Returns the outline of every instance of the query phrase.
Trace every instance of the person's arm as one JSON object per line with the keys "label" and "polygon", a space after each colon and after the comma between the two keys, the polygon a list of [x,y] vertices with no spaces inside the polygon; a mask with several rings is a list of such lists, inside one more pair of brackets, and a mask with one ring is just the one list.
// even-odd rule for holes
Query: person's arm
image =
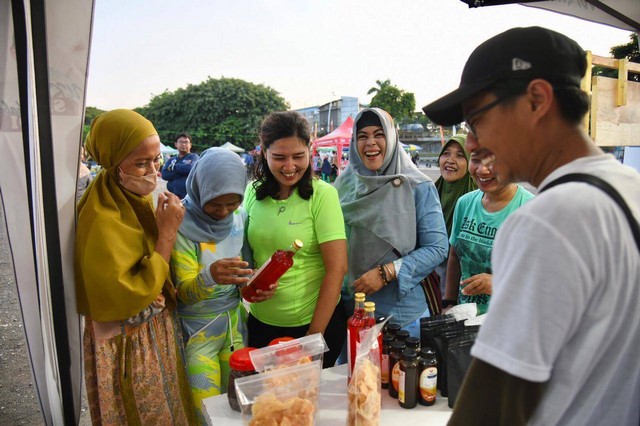
{"label": "person's arm", "polygon": [[318,333],[316,332],[324,333],[326,328],[338,302],[343,280],[348,268],[347,261],[347,247],[346,240],[342,239],[327,242],[320,244],[320,249],[325,269],[325,275],[322,281],[316,306],[311,323],[309,327],[308,334]]}
{"label": "person's arm", "polygon": [[177,160],[177,157],[172,157],[167,161],[162,170],[161,174],[163,179],[167,181],[170,181],[178,177],[178,174],[174,172],[174,167]]}
{"label": "person's arm", "polygon": [[483,425],[501,426],[511,426],[526,425],[534,413],[537,406],[543,395],[545,388],[545,384],[541,382],[533,382],[519,378],[478,359],[474,358],[466,374],[454,406],[453,413],[448,423],[449,426]]}
{"label": "person's arm", "polygon": [[387,268],[391,273],[391,279],[397,279],[399,284],[401,297],[407,293],[438,266],[445,260],[449,247],[446,228],[437,190],[432,182],[425,182],[418,185],[414,190],[415,195],[417,243],[415,249],[402,258],[402,265],[399,271],[396,271],[393,263],[387,264]]}
{"label": "person's arm", "polygon": [[190,153],[180,162],[175,164],[173,170],[176,175],[183,176],[188,176],[188,175],[192,168],[198,160],[199,156],[194,153]]}
{"label": "person's arm", "polygon": [[458,293],[461,275],[461,269],[459,259],[455,249],[452,245],[450,248],[446,274],[446,283],[444,299],[457,302],[458,298]]}

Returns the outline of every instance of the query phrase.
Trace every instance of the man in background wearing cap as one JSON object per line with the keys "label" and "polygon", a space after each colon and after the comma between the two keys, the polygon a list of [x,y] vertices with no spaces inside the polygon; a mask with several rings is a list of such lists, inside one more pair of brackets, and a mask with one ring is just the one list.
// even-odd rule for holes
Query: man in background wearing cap
{"label": "man in background wearing cap", "polygon": [[[588,96],[578,88],[586,69],[585,53],[573,40],[545,28],[514,28],[485,41],[471,55],[464,68],[459,89],[423,108],[426,115],[438,124],[449,125],[464,121],[470,130],[465,148],[485,157],[498,176],[514,182],[528,181],[542,193],[507,219],[495,238],[492,260],[494,277],[492,302],[472,353],[474,358],[462,386],[449,424],[640,425],[640,250],[631,231],[640,222],[640,175],[600,150],[583,131],[582,120],[588,109]],[[574,172],[600,176],[619,193],[631,212],[629,219],[608,193],[588,183],[570,182],[551,187],[550,182]]]}

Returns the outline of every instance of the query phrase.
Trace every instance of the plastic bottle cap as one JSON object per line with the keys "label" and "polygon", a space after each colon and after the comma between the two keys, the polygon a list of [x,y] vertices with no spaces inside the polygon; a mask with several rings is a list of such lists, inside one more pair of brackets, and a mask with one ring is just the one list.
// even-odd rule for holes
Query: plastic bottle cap
{"label": "plastic bottle cap", "polygon": [[412,336],[405,338],[405,342],[408,348],[409,347],[414,348],[416,349],[420,347],[420,339],[416,337],[410,337]]}
{"label": "plastic bottle cap", "polygon": [[394,335],[401,329],[401,326],[399,324],[391,323],[392,324],[388,324],[386,328],[388,332]]}
{"label": "plastic bottle cap", "polygon": [[355,293],[354,296],[355,300],[358,301],[364,301],[366,296],[364,293]]}
{"label": "plastic bottle cap", "polygon": [[231,369],[238,371],[253,371],[256,369],[252,363],[249,353],[257,348],[247,347],[246,348],[238,349],[232,353],[229,359],[229,365]]}
{"label": "plastic bottle cap", "polygon": [[294,340],[294,338],[285,336],[286,337],[279,337],[272,340],[268,345],[269,346],[273,346],[283,342],[287,342],[293,340]]}
{"label": "plastic bottle cap", "polygon": [[435,351],[429,347],[428,347],[421,350],[420,355],[422,358],[435,357]]}
{"label": "plastic bottle cap", "polygon": [[384,335],[383,338],[383,344],[385,344],[385,343],[390,345],[394,340],[394,336],[390,335]]}
{"label": "plastic bottle cap", "polygon": [[301,240],[297,239],[293,241],[293,248],[297,250],[298,250],[303,247],[303,242]]}
{"label": "plastic bottle cap", "polygon": [[391,344],[391,348],[395,350],[398,349],[404,349],[406,346],[404,342],[402,341],[393,341]]}
{"label": "plastic bottle cap", "polygon": [[417,356],[416,352],[412,349],[404,349],[401,354],[403,360],[409,361],[413,360],[417,358]]}
{"label": "plastic bottle cap", "polygon": [[410,336],[410,332],[406,330],[398,330],[395,335],[396,339],[400,340],[404,340],[403,341]]}
{"label": "plastic bottle cap", "polygon": [[373,302],[365,302],[364,304],[364,308],[365,312],[375,312],[375,303]]}

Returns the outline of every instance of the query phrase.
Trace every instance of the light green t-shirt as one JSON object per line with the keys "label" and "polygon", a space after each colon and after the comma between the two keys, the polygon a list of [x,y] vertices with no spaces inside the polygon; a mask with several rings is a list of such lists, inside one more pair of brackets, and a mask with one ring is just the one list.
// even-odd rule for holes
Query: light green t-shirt
{"label": "light green t-shirt", "polygon": [[248,215],[247,237],[253,253],[254,268],[259,268],[278,249],[287,250],[296,238],[305,244],[293,257],[294,265],[279,279],[279,286],[274,296],[267,301],[251,304],[251,313],[261,322],[275,326],[294,327],[310,324],[314,312],[321,284],[325,274],[324,264],[320,250],[320,244],[345,238],[344,221],[336,189],[327,183],[314,178],[313,183],[313,194],[309,200],[305,200],[300,197],[297,188],[288,200],[278,200],[268,197],[260,201],[256,200],[254,187],[250,184],[247,188],[243,205]]}

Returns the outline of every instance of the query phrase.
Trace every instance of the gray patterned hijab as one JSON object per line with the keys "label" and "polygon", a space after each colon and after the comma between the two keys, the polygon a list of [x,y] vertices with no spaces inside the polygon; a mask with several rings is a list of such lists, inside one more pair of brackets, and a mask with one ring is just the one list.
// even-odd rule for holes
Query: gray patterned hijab
{"label": "gray patterned hijab", "polygon": [[201,242],[213,242],[217,243],[223,240],[230,234],[233,224],[233,214],[228,215],[225,219],[217,220],[205,213],[203,209],[207,202],[219,196],[227,194],[239,194],[242,200],[247,182],[244,163],[236,153],[223,148],[214,147],[203,151],[199,160],[195,164],[187,177],[186,184],[187,195],[183,201],[186,211],[183,221],[180,227],[180,232],[192,241]]}
{"label": "gray patterned hijab", "polygon": [[[361,275],[376,265],[394,260],[406,255],[416,247],[417,223],[413,190],[418,184],[431,180],[414,165],[409,156],[401,146],[391,117],[386,111],[376,108],[363,109],[356,117],[349,151],[349,165],[335,182],[349,234],[349,267],[348,280],[350,284]],[[386,137],[386,150],[382,166],[379,170],[373,171],[366,168],[357,148],[357,122],[368,111],[374,112],[379,118]]]}

